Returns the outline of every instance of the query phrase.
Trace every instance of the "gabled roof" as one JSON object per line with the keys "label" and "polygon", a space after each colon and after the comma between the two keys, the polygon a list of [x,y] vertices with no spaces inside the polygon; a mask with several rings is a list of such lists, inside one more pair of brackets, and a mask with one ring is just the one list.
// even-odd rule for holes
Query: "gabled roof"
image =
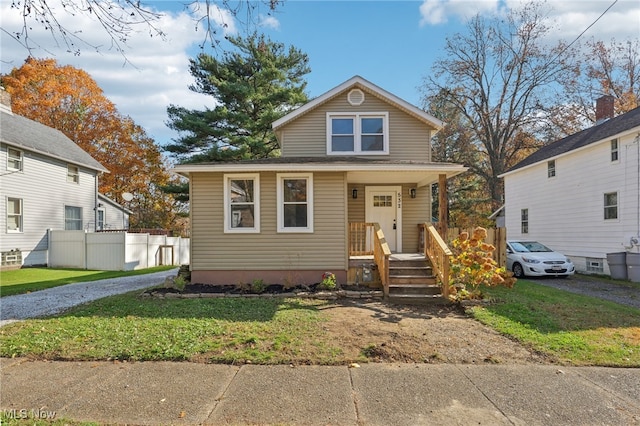
{"label": "gabled roof", "polygon": [[105,195],[101,193],[98,193],[98,199],[108,204],[113,207],[130,215],[134,213],[129,209],[123,206]]}
{"label": "gabled roof", "polygon": [[340,94],[352,88],[358,88],[393,105],[437,130],[441,129],[444,125],[444,123],[431,115],[361,77],[357,75],[293,111],[272,123],[272,128],[275,130],[290,122],[336,97]]}
{"label": "gabled roof", "polygon": [[602,123],[569,136],[551,143],[541,148],[514,166],[502,175],[503,176],[514,171],[539,162],[544,161],[595,143],[611,139],[617,135],[628,132],[637,127],[640,127],[640,106],[628,112],[608,120]]}
{"label": "gabled roof", "polygon": [[54,158],[100,172],[109,172],[106,168],[60,131],[37,122],[1,109],[0,114],[0,141],[9,145],[35,152]]}

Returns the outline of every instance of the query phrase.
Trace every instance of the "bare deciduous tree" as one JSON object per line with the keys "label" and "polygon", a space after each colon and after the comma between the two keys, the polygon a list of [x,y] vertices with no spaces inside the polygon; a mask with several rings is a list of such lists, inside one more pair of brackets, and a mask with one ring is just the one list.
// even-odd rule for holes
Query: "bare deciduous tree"
{"label": "bare deciduous tree", "polygon": [[550,91],[561,75],[565,75],[571,68],[567,59],[571,53],[562,43],[552,47],[545,44],[545,38],[551,30],[547,23],[540,3],[529,3],[520,9],[511,11],[504,16],[483,17],[478,15],[469,21],[464,34],[459,33],[447,38],[443,56],[434,63],[431,75],[425,78],[423,89],[425,105],[435,95],[447,97],[447,103],[453,107],[470,131],[471,143],[479,155],[469,164],[470,170],[482,178],[495,208],[502,203],[503,189],[499,176],[518,161],[524,152],[536,146],[536,140],[533,136],[540,121],[539,113],[544,105],[554,101]]}

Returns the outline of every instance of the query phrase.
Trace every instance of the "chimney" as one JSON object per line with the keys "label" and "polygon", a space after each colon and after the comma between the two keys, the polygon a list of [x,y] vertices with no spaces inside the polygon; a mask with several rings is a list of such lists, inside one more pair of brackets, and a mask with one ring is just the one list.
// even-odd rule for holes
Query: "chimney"
{"label": "chimney", "polygon": [[610,95],[604,95],[596,100],[596,125],[601,123],[609,119],[613,118],[614,114],[614,97]]}
{"label": "chimney", "polygon": [[4,89],[5,88],[0,86],[0,111],[2,111],[6,112],[10,114],[12,113],[11,102],[11,95]]}

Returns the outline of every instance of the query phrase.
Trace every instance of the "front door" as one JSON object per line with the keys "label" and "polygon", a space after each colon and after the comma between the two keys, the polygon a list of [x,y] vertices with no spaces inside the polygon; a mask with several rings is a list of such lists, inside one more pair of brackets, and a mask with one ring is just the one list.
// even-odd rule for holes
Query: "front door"
{"label": "front door", "polygon": [[365,220],[368,222],[374,222],[379,223],[389,247],[392,252],[401,252],[402,248],[401,235],[401,217],[400,210],[402,201],[401,198],[401,187],[388,187],[365,187],[365,193],[366,203]]}

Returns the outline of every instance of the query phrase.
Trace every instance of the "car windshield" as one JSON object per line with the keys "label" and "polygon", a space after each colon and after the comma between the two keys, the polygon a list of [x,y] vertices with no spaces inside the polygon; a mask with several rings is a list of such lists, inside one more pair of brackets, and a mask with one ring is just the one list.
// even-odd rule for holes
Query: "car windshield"
{"label": "car windshield", "polygon": [[523,253],[530,252],[551,252],[552,250],[540,243],[533,241],[523,241],[519,242],[512,242],[510,243],[514,251]]}

